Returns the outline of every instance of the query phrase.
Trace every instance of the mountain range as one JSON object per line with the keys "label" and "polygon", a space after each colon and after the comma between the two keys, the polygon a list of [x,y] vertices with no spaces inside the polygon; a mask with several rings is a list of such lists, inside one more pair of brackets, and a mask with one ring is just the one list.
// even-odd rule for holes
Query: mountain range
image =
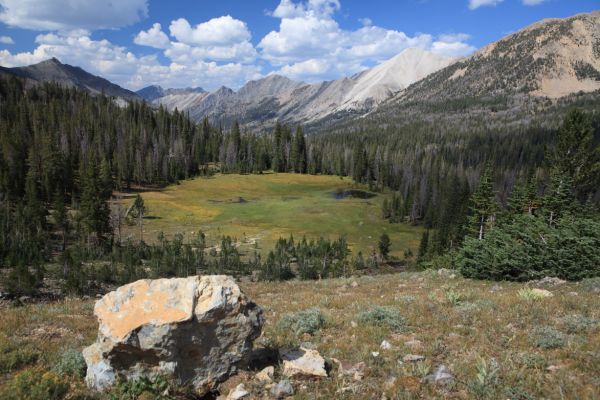
{"label": "mountain range", "polygon": [[120,98],[129,101],[141,100],[141,97],[129,90],[123,88],[101,77],[93,75],[78,67],[61,63],[57,58],[52,58],[34,65],[12,68],[8,68],[0,66],[0,74],[9,74],[18,76],[26,79],[29,83],[34,84],[41,82],[53,81],[63,86],[72,87],[90,92],[92,94],[99,94],[103,93],[108,96]]}
{"label": "mountain range", "polygon": [[55,58],[28,67],[8,68],[0,67],[0,72],[24,77],[32,84],[45,81],[54,81],[66,86],[79,88],[94,94],[102,93],[129,101],[146,101],[154,105],[187,112],[193,120],[199,121],[207,116],[211,121],[227,126],[235,120],[258,129],[272,126],[277,121],[315,126],[322,126],[367,115],[388,115],[399,114],[399,108],[411,106],[410,114],[425,114],[430,111],[432,103],[484,101],[488,99],[504,99],[504,104],[522,105],[525,98],[557,99],[578,92],[592,92],[600,90],[600,10],[563,19],[543,20],[484,47],[469,57],[460,59],[440,55],[416,48],[407,49],[391,59],[355,75],[336,80],[316,83],[299,82],[274,74],[247,83],[237,91],[224,87],[210,93],[201,88],[165,89],[159,86],[149,86],[135,93],[76,67],[61,63]]}
{"label": "mountain range", "polygon": [[164,92],[163,96],[157,97],[151,87],[138,90],[137,94],[156,104],[161,104],[170,109],[176,108],[189,112],[191,118],[197,120],[206,117],[214,121],[229,123],[234,119],[247,124],[271,124],[276,120],[307,124],[315,123],[324,118],[334,116],[361,115],[374,109],[377,105],[386,100],[396,93],[432,73],[453,63],[457,59],[414,48],[405,50],[390,60],[352,76],[330,81],[310,84],[296,81],[274,74],[259,80],[251,81],[237,91],[223,87],[211,93],[199,92]]}

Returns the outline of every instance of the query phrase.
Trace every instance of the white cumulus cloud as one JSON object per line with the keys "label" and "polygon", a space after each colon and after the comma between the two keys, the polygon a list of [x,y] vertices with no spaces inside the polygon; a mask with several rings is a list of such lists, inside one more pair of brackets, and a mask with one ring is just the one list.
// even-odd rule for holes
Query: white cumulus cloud
{"label": "white cumulus cloud", "polygon": [[495,6],[501,3],[504,0],[469,0],[469,9],[473,10],[483,6]]}
{"label": "white cumulus cloud", "polygon": [[431,34],[417,34],[410,36],[403,32],[372,25],[372,20],[362,20],[363,27],[353,31],[342,29],[334,17],[340,6],[339,1],[323,0],[311,0],[304,2],[295,2],[291,0],[281,0],[278,6],[270,15],[281,19],[279,29],[268,33],[257,45],[261,57],[273,65],[279,67],[278,72],[292,78],[313,81],[338,78],[344,75],[350,75],[397,55],[406,48],[417,47],[446,55],[463,56],[473,52],[475,48],[466,43],[470,36],[464,34],[453,34],[443,35],[436,39]]}
{"label": "white cumulus cloud", "polygon": [[527,6],[533,6],[541,4],[545,2],[547,0],[522,0],[523,4]]}
{"label": "white cumulus cloud", "polygon": [[179,42],[191,45],[210,46],[224,46],[250,40],[251,35],[245,22],[235,19],[228,15],[215,18],[192,27],[186,19],[181,18],[172,22],[169,29],[171,33]]}
{"label": "white cumulus cloud", "polygon": [[143,45],[160,49],[165,49],[169,47],[171,42],[166,34],[162,30],[160,23],[154,23],[152,27],[146,31],[140,31],[134,39],[134,42],[139,45]]}
{"label": "white cumulus cloud", "polygon": [[148,0],[50,0],[0,0],[0,21],[10,26],[28,29],[41,30],[100,29],[123,27],[139,21],[148,16]]}
{"label": "white cumulus cloud", "polygon": [[8,44],[6,45],[14,44],[14,40],[9,36],[0,36],[0,43],[3,44]]}

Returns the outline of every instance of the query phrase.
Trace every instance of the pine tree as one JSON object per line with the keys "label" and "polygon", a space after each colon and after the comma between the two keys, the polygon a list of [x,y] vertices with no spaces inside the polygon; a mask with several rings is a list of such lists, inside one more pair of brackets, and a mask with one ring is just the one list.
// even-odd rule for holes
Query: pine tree
{"label": "pine tree", "polygon": [[481,241],[484,236],[486,226],[493,226],[493,224],[497,207],[493,185],[492,172],[491,164],[488,162],[485,167],[477,188],[471,198],[471,205],[470,209],[471,215],[469,219],[469,231],[473,234]]}
{"label": "pine tree", "polygon": [[574,201],[572,180],[570,176],[557,169],[554,169],[551,175],[551,181],[547,192],[543,199],[543,206],[544,210],[547,214],[549,224],[551,225],[565,213],[571,211]]}
{"label": "pine tree", "polygon": [[136,218],[140,229],[140,243],[143,243],[143,222],[144,216],[147,212],[147,209],[145,205],[142,197],[138,194],[137,194],[131,209],[132,216]]}
{"label": "pine tree", "polygon": [[583,202],[591,192],[595,192],[600,184],[600,147],[594,145],[594,131],[591,120],[588,115],[579,110],[574,109],[566,116],[558,133],[556,147],[554,153],[551,157],[553,167],[568,177],[572,181],[574,188]]}
{"label": "pine tree", "polygon": [[383,259],[387,259],[390,251],[391,245],[391,241],[389,236],[387,233],[383,233],[380,237],[378,244],[378,248],[381,255]]}
{"label": "pine tree", "polygon": [[95,234],[98,241],[102,241],[103,235],[110,232],[110,211],[107,203],[104,197],[106,191],[102,186],[96,169],[93,165],[89,165],[84,172],[82,184],[82,190],[80,206],[80,211],[81,217],[88,239],[90,234]]}
{"label": "pine tree", "polygon": [[67,237],[69,226],[68,212],[64,201],[64,197],[61,191],[58,190],[55,192],[53,206],[54,211],[53,216],[54,222],[61,233],[62,239],[62,243],[61,248],[64,253],[66,247]]}

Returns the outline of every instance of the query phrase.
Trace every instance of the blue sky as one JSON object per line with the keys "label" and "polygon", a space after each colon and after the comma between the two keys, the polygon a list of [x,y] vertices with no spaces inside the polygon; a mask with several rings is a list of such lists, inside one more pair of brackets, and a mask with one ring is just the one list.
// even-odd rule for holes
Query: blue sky
{"label": "blue sky", "polygon": [[12,0],[0,0],[0,66],[28,65],[52,57],[87,70],[133,90],[152,84],[173,87],[199,86],[212,90],[224,85],[235,89],[252,79],[257,79],[271,73],[279,73],[298,80],[313,81],[333,79],[353,74],[390,58],[409,47],[417,47],[453,57],[466,56],[483,46],[542,18],[565,17],[600,8],[597,0],[269,0]]}

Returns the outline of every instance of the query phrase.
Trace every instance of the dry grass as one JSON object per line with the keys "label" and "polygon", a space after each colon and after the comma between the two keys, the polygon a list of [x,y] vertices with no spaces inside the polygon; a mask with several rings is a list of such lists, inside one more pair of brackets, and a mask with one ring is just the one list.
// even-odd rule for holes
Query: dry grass
{"label": "dry grass", "polygon": [[[471,281],[424,272],[310,282],[264,283],[243,282],[241,286],[265,311],[266,325],[257,345],[284,346],[311,341],[324,356],[337,359],[345,365],[366,362],[365,379],[356,382],[351,376],[339,376],[336,368],[329,379],[296,384],[296,399],[379,399],[384,394],[391,399],[417,398],[498,399],[599,399],[600,393],[600,296],[575,283],[570,283],[550,288],[554,296],[531,302],[518,296],[524,284]],[[41,357],[35,367],[50,369],[60,349],[66,347],[80,348],[94,340],[96,324],[92,314],[92,300],[1,309],[0,318],[0,343],[13,342],[40,351]],[[327,323],[312,335],[304,334],[298,336],[278,323],[283,316],[316,307],[324,313]],[[375,306],[398,310],[403,320],[402,329],[397,330],[385,325],[359,323],[359,314]],[[444,388],[422,382],[422,377],[444,363],[456,376],[455,384]],[[545,346],[554,338],[542,335],[558,333],[565,340],[562,345]],[[401,362],[406,354],[423,355],[425,360],[417,363]],[[392,344],[392,350],[379,350],[383,339]],[[421,346],[410,347],[404,343],[414,339],[420,340]],[[80,387],[81,381],[73,378],[74,385]],[[375,359],[371,352],[380,352]]]}

